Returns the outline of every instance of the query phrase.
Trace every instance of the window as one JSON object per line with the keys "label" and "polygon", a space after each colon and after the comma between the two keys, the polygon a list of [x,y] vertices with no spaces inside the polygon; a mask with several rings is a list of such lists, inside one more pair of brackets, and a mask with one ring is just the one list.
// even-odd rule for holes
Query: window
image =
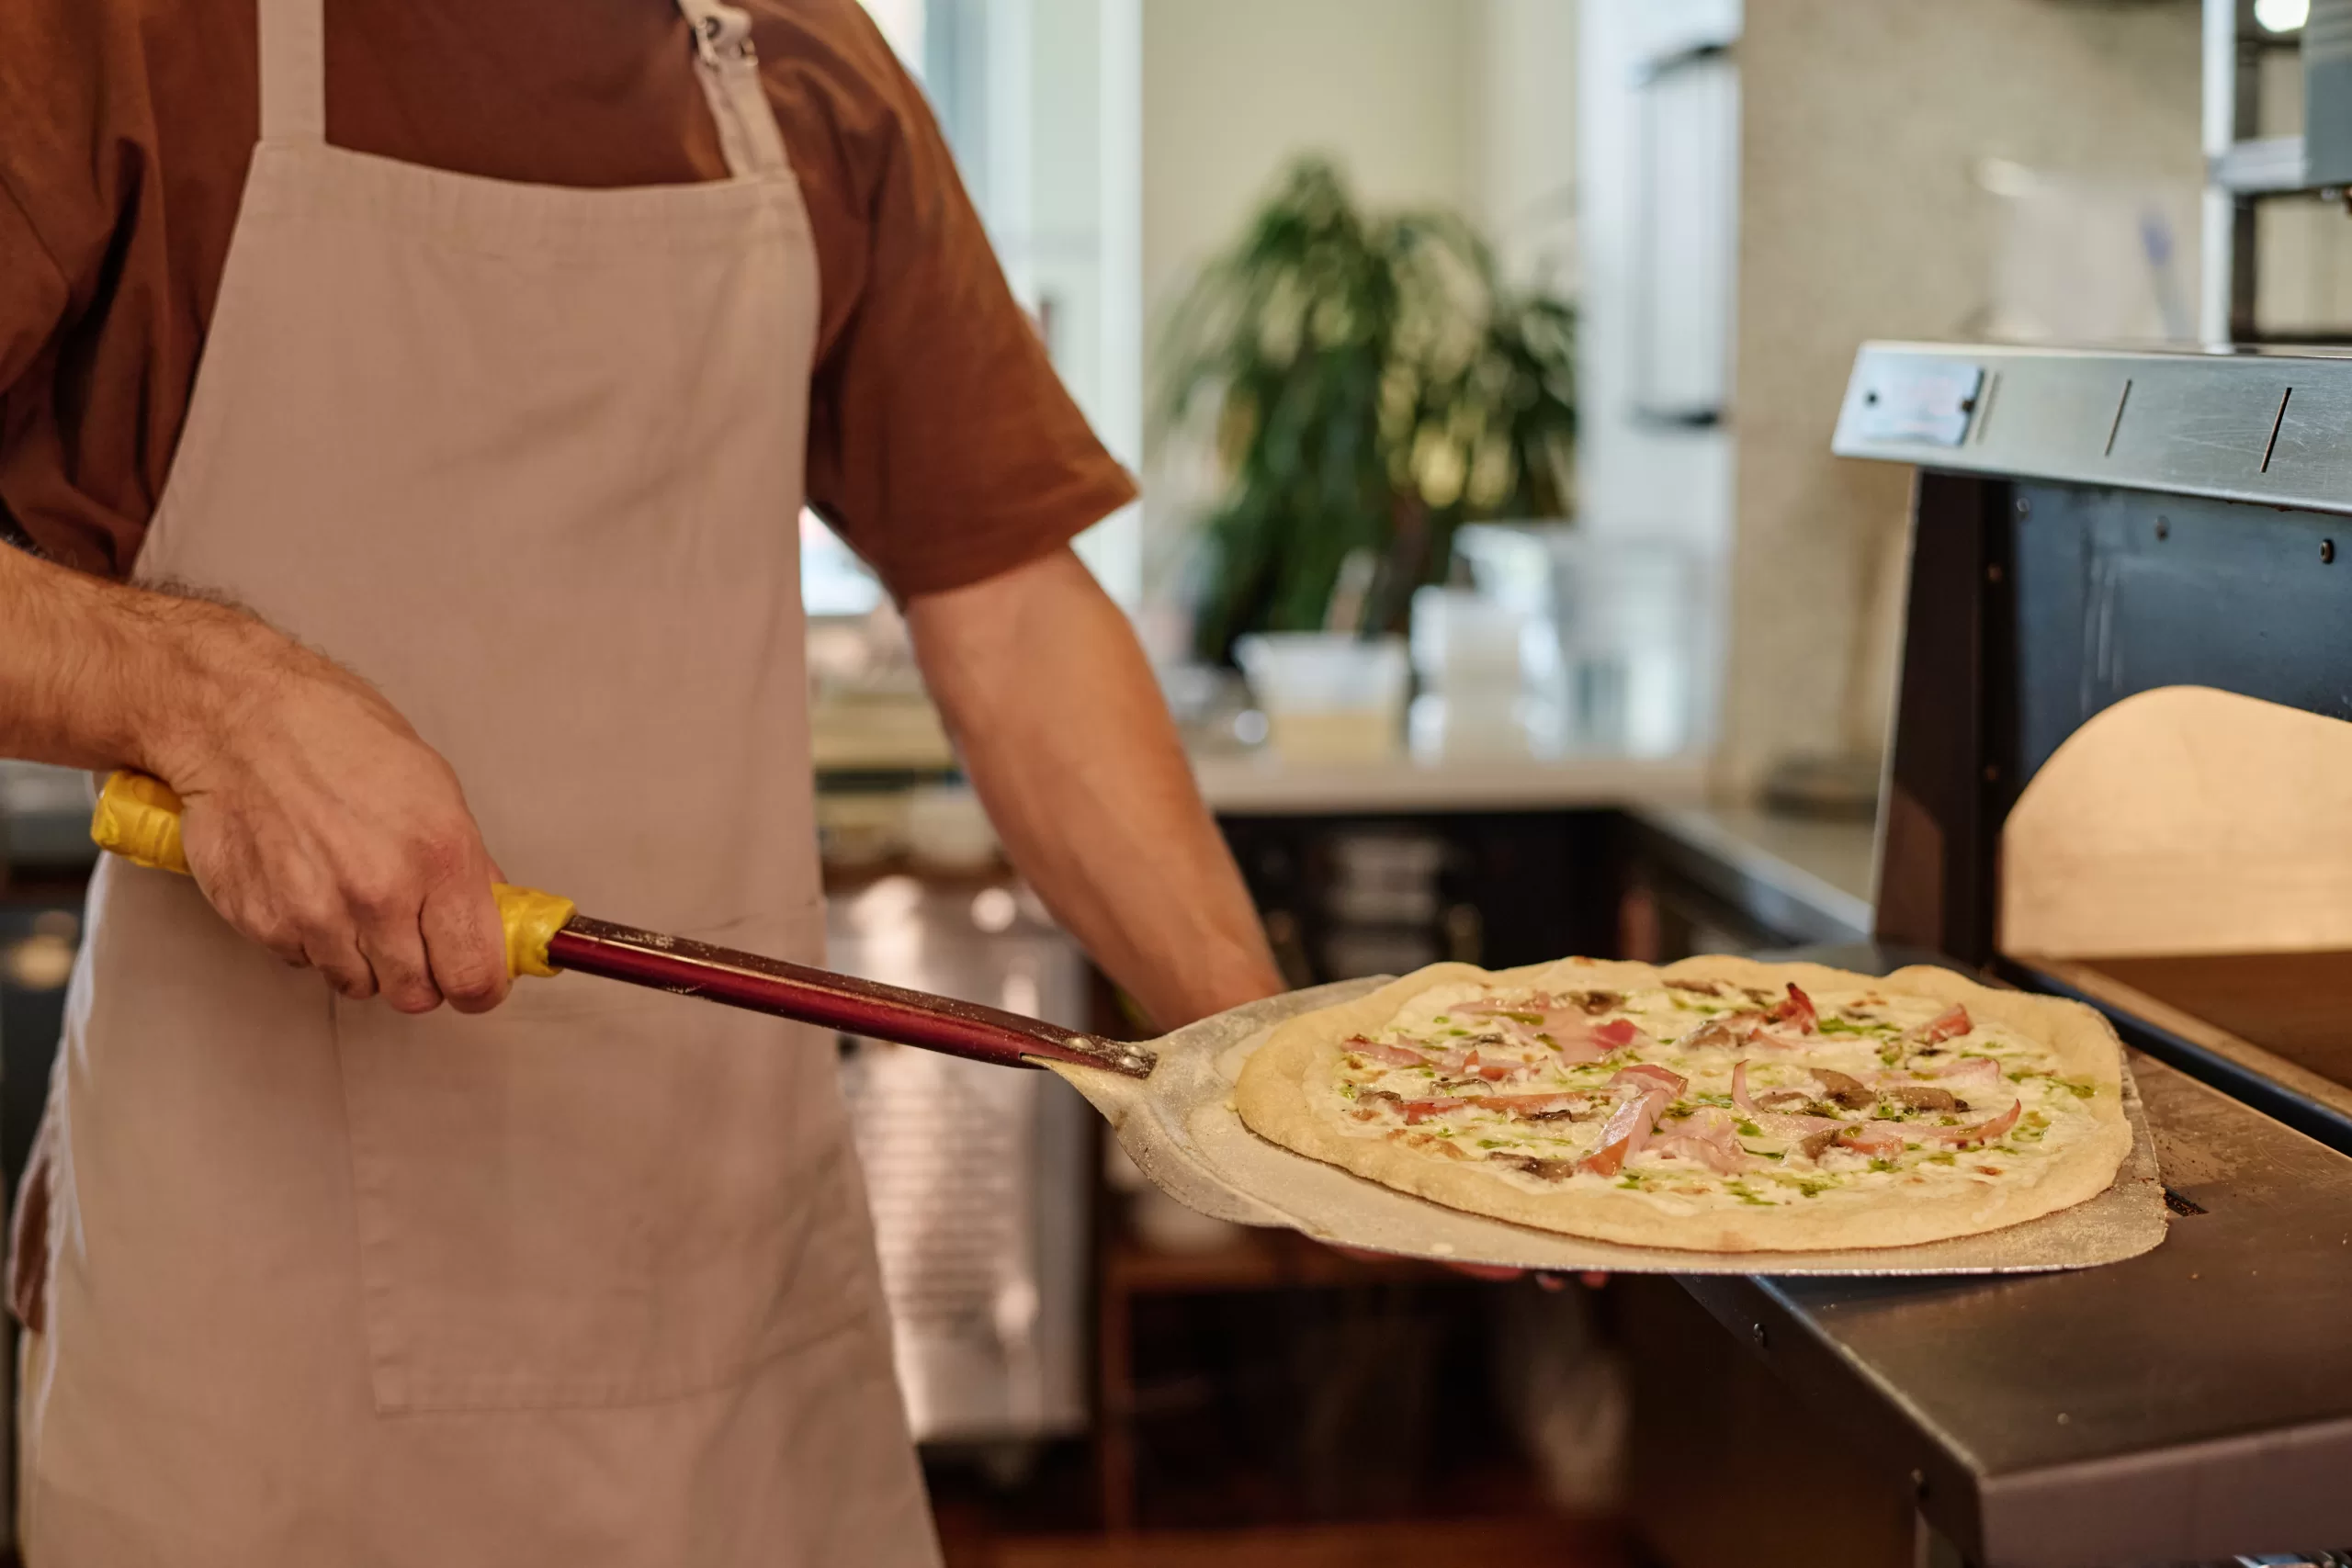
{"label": "window", "polygon": [[[925,87],[1017,297],[1037,321],[1059,373],[1105,445],[1131,468],[1140,460],[1142,413],[1140,0],[862,0],[887,38]],[[1090,530],[1078,543],[1080,552],[1114,596],[1131,606],[1140,595],[1142,570],[1140,521],[1132,507]],[[855,603],[848,583],[862,569],[819,522],[804,521],[804,596],[810,615],[856,613],[819,607]]]}

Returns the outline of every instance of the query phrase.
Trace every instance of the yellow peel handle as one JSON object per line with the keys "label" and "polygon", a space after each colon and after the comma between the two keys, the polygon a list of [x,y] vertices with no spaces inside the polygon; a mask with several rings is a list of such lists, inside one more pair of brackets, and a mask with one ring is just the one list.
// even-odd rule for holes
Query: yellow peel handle
{"label": "yellow peel handle", "polygon": [[189,871],[183,847],[181,830],[182,803],[175,792],[159,779],[137,772],[119,771],[109,776],[99,795],[90,831],[98,847],[142,866],[187,875]]}
{"label": "yellow peel handle", "polygon": [[[181,800],[170,787],[151,775],[126,770],[111,774],[100,792],[90,831],[98,847],[140,865],[182,874],[189,873],[181,838]],[[573,901],[528,888],[495,883],[493,892],[503,921],[510,976],[551,976],[560,972],[548,962],[548,941],[576,912]]]}
{"label": "yellow peel handle", "polygon": [[509,975],[548,977],[561,973],[548,962],[548,942],[577,910],[573,900],[537,890],[503,884],[493,884],[493,891],[503,923]]}

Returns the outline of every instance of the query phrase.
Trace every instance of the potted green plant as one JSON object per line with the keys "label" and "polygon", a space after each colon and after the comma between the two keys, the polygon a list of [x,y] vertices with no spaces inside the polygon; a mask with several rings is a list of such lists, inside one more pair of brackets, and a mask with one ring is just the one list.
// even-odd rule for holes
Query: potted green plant
{"label": "potted green plant", "polygon": [[1330,162],[1307,157],[1288,171],[1233,248],[1211,262],[1171,310],[1158,347],[1153,416],[1159,434],[1214,422],[1213,437],[1225,488],[1202,522],[1194,645],[1202,658],[1229,663],[1234,639],[1245,632],[1347,629],[1374,635],[1401,627],[1415,587],[1447,575],[1453,529],[1469,520],[1567,516],[1576,421],[1573,307],[1547,291],[1510,287],[1487,244],[1461,217],[1440,210],[1366,212]]}

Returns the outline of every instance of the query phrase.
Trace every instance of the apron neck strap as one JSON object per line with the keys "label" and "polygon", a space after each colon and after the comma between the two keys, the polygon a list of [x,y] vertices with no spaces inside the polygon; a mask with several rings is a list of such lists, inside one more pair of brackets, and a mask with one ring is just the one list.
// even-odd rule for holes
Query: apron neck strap
{"label": "apron neck strap", "polygon": [[721,0],[674,0],[693,33],[698,78],[713,116],[728,168],[738,178],[778,175],[789,168],[773,110],[762,85],[748,13]]}
{"label": "apron neck strap", "polygon": [[261,136],[265,141],[317,144],[325,141],[322,0],[259,0],[258,17]]}

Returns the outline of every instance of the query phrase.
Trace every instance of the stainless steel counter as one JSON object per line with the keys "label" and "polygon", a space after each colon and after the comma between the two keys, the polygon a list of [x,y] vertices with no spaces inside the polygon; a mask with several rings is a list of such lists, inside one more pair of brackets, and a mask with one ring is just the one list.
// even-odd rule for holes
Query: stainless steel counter
{"label": "stainless steel counter", "polygon": [[1263,752],[1193,757],[1194,776],[1211,809],[1221,815],[1268,816],[1423,815],[1622,807],[1654,802],[1694,805],[1703,798],[1707,759],[1698,753],[1656,758],[1595,755],[1541,760],[1418,760],[1408,756],[1359,763],[1298,763]]}
{"label": "stainless steel counter", "polygon": [[1663,804],[1634,805],[1628,813],[1637,827],[1643,852],[1787,943],[1860,942],[1871,930],[1875,833],[1871,824],[1779,818],[1750,807]]}

